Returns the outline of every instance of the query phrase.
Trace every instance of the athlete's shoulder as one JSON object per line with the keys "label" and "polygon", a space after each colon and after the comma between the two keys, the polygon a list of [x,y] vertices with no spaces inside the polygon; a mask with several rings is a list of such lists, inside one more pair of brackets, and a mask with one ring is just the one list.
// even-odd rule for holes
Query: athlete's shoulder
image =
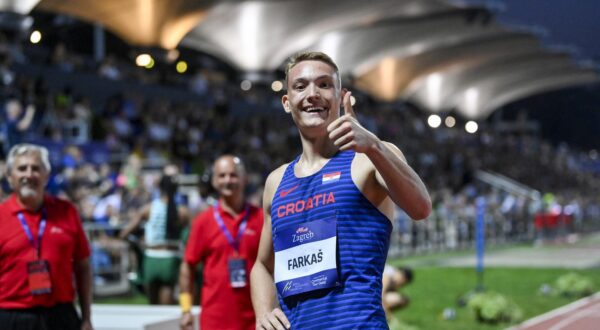
{"label": "athlete's shoulder", "polygon": [[[353,162],[353,168],[363,168],[375,170],[373,163],[365,153],[356,153]],[[400,149],[394,144],[386,141],[382,141],[382,145],[389,150],[395,155],[405,162],[406,162],[406,158]]]}
{"label": "athlete's shoulder", "polygon": [[287,163],[280,166],[269,174],[266,180],[263,195],[263,201],[264,205],[263,206],[272,204],[271,203],[274,195],[284,175],[286,169],[290,163]]}
{"label": "athlete's shoulder", "polygon": [[286,169],[289,165],[291,163],[287,163],[280,166],[269,174],[266,180],[265,187],[271,187],[275,188],[278,186],[282,179]]}

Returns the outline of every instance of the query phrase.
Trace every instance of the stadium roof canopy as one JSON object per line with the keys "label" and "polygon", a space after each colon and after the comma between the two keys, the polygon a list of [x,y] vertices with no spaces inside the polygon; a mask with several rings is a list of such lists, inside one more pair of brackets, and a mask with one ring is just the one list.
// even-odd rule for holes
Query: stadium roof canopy
{"label": "stadium roof canopy", "polygon": [[265,0],[261,1],[201,0],[0,0],[0,9],[26,14],[33,8],[72,15],[88,21],[99,23],[132,45],[141,46],[157,46],[168,49],[184,46],[217,56],[242,71],[261,72],[279,69],[287,57],[300,50],[318,50],[326,52],[339,64],[343,77],[352,80],[355,86],[380,100],[392,101],[400,98],[414,102],[430,112],[439,112],[454,109],[469,119],[482,119],[504,105],[535,94],[599,81],[598,72],[577,65],[570,54],[552,51],[543,47],[533,32],[502,26],[494,20],[494,12],[490,9],[449,0]]}

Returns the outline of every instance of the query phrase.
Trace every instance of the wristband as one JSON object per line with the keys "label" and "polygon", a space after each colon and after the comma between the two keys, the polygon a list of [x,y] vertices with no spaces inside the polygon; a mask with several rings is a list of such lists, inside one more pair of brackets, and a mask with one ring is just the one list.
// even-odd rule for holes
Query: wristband
{"label": "wristband", "polygon": [[190,293],[184,292],[179,295],[179,302],[181,309],[183,313],[190,312],[192,305],[192,296]]}

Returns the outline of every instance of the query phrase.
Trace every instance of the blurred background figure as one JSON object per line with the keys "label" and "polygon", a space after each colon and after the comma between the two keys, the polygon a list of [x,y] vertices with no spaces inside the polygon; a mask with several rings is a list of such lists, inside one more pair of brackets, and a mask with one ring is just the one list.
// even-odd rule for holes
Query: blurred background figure
{"label": "blurred background figure", "polygon": [[22,103],[17,98],[11,98],[6,101],[4,106],[5,110],[5,117],[3,118],[4,144],[4,150],[7,152],[12,146],[26,141],[27,134],[32,124],[36,112],[35,110],[35,106],[31,104],[27,105],[24,110]]}
{"label": "blurred background figure", "polygon": [[141,267],[141,273],[137,273],[142,278],[137,280],[143,283],[150,304],[175,304],[174,289],[177,282],[178,267],[180,262],[180,246],[179,241],[182,228],[187,221],[188,214],[186,208],[177,201],[177,176],[178,172],[177,167],[168,164],[164,169],[159,181],[157,194],[150,203],[142,207],[134,217],[119,234],[119,238],[126,239],[135,230],[144,224],[143,242],[140,243],[144,251],[138,263]]}
{"label": "blurred background figure", "polygon": [[[51,171],[48,149],[32,144],[17,144],[10,149],[7,160],[6,175],[13,191],[10,197],[0,204],[0,288],[0,328],[8,330],[31,330],[38,329],[59,330],[91,330],[92,272],[89,260],[90,253],[89,244],[84,232],[79,214],[72,203],[45,193]],[[80,314],[76,311],[74,304],[76,296],[79,300]]]}
{"label": "blurred background figure", "polygon": [[211,182],[218,195],[217,203],[198,215],[193,221],[189,238],[186,244],[184,260],[181,264],[179,281],[180,289],[180,304],[182,308],[181,328],[187,330],[193,327],[193,318],[190,312],[194,287],[196,264],[203,263],[203,284],[201,292],[201,304],[200,329],[255,330],[255,318],[250,297],[249,274],[256,258],[263,221],[263,210],[248,203],[245,193],[247,182],[247,172],[240,158],[232,155],[222,155],[213,164]]}
{"label": "blurred background figure", "polygon": [[386,264],[382,279],[382,301],[387,318],[390,319],[394,317],[394,312],[407,306],[410,302],[409,297],[399,291],[402,288],[412,282],[414,277],[412,269],[407,267],[400,267],[400,268]]}
{"label": "blurred background figure", "polygon": [[386,264],[382,278],[382,303],[385,311],[388,324],[391,330],[412,330],[412,327],[401,321],[397,314],[398,311],[408,306],[410,299],[406,294],[400,292],[400,289],[411,283],[414,277],[412,269],[407,267],[397,267],[387,264]]}

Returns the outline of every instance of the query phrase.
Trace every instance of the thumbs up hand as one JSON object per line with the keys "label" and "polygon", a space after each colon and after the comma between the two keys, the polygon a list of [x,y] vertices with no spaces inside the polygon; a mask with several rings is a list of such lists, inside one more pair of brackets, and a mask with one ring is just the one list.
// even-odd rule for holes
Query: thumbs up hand
{"label": "thumbs up hand", "polygon": [[351,104],[351,92],[344,90],[343,93],[343,99],[344,115],[340,117],[327,126],[327,130],[329,134],[329,137],[340,150],[353,150],[359,153],[367,153],[370,149],[375,147],[381,142],[379,138],[365,128],[359,123],[355,112]]}

